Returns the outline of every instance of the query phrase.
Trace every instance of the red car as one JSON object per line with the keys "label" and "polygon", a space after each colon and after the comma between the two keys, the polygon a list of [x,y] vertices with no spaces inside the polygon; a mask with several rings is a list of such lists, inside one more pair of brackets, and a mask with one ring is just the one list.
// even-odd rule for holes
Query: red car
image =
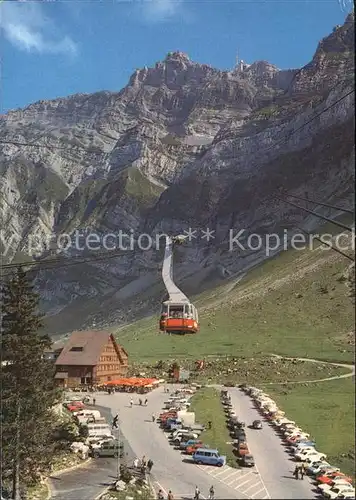
{"label": "red car", "polygon": [[85,405],[81,402],[79,401],[75,401],[66,405],[67,409],[72,412],[75,411],[79,411],[83,409],[85,409]]}
{"label": "red car", "polygon": [[199,443],[195,443],[194,445],[189,446],[186,448],[185,453],[189,455],[193,455],[196,451],[197,449],[201,448],[205,448],[208,446],[204,445],[201,441]]}
{"label": "red car", "polygon": [[352,478],[348,477],[344,474],[340,472],[330,472],[332,473],[320,475],[316,478],[318,482],[319,483],[324,484],[331,485],[335,479],[342,479],[350,483],[352,483]]}

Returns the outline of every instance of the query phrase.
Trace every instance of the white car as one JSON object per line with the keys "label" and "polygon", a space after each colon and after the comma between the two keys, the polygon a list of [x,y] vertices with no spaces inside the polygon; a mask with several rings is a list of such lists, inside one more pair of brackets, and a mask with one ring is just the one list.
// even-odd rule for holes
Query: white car
{"label": "white car", "polygon": [[305,457],[303,460],[308,463],[311,463],[318,460],[322,461],[326,459],[326,455],[322,453],[318,452],[314,453],[312,452],[306,456]]}
{"label": "white car", "polygon": [[107,440],[111,440],[116,438],[112,435],[108,434],[106,435],[96,435],[90,436],[87,440],[87,442],[91,445],[98,442],[98,441]]}
{"label": "white car", "polygon": [[355,495],[355,490],[350,484],[347,488],[346,484],[345,486],[340,486],[334,487],[324,492],[323,491],[323,496],[327,498],[334,499],[338,498],[339,494],[346,495]]}
{"label": "white car", "polygon": [[313,448],[301,451],[295,454],[295,456],[296,460],[300,461],[304,460],[309,462],[309,463],[317,461],[321,461],[326,459],[326,455],[322,453],[319,452]]}
{"label": "white car", "polygon": [[318,490],[322,492],[325,491],[326,493],[329,489],[330,490],[335,487],[347,486],[351,486],[349,482],[341,478],[335,478],[332,482],[331,484],[319,484],[317,487]]}
{"label": "white car", "polygon": [[116,437],[112,436],[112,439],[106,439],[100,440],[90,445],[92,449],[97,449],[102,447],[103,444],[109,443],[113,440],[115,440],[115,438]]}
{"label": "white car", "polygon": [[292,449],[292,453],[294,454],[296,459],[298,459],[302,460],[304,456],[305,456],[311,453],[317,453],[314,446],[312,446],[308,445],[310,446],[299,447]]}
{"label": "white car", "polygon": [[298,441],[298,439],[309,438],[310,436],[311,435],[303,431],[295,429],[289,437],[290,438],[295,437]]}

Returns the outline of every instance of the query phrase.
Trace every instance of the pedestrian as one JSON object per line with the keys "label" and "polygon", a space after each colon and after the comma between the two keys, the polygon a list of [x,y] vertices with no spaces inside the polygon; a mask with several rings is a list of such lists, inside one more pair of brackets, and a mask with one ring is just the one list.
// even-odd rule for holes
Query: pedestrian
{"label": "pedestrian", "polygon": [[133,400],[131,397],[130,402],[130,406],[132,409],[133,405]]}
{"label": "pedestrian", "polygon": [[299,478],[303,480],[304,479],[305,471],[306,473],[305,468],[304,463],[303,463],[300,468],[300,475],[301,477]]}
{"label": "pedestrian", "polygon": [[297,465],[294,470],[293,475],[295,478],[296,479],[298,480],[299,478],[299,468]]}
{"label": "pedestrian", "polygon": [[171,490],[169,490],[167,498],[167,500],[174,500],[174,497]]}
{"label": "pedestrian", "polygon": [[158,492],[157,496],[157,500],[164,500],[164,496],[162,491],[161,488]]}
{"label": "pedestrian", "polygon": [[152,414],[152,422],[155,422],[155,418],[156,418],[154,414]]}
{"label": "pedestrian", "polygon": [[139,401],[139,405],[142,406],[142,400],[140,397]]}
{"label": "pedestrian", "polygon": [[144,406],[147,406],[148,400],[146,397],[144,404],[146,405]]}
{"label": "pedestrian", "polygon": [[112,427],[117,429],[118,427],[118,421],[119,415],[117,414],[114,418],[113,420]]}
{"label": "pedestrian", "polygon": [[200,491],[198,487],[198,486],[195,487],[194,500],[199,500],[200,496]]}
{"label": "pedestrian", "polygon": [[212,427],[212,422],[210,421],[208,421],[208,429],[211,429]]}
{"label": "pedestrian", "polygon": [[144,455],[141,460],[141,463],[143,467],[146,467],[146,462],[147,464],[146,459],[146,458]]}
{"label": "pedestrian", "polygon": [[214,500],[215,496],[215,493],[213,485],[210,487],[208,499],[210,500]]}
{"label": "pedestrian", "polygon": [[139,460],[137,456],[134,460],[133,464],[135,469],[137,469],[139,466]]}
{"label": "pedestrian", "polygon": [[96,404],[96,400],[94,396],[93,401],[93,406],[97,405]]}
{"label": "pedestrian", "polygon": [[153,462],[150,458],[147,463],[147,468],[149,473],[150,473],[153,466]]}

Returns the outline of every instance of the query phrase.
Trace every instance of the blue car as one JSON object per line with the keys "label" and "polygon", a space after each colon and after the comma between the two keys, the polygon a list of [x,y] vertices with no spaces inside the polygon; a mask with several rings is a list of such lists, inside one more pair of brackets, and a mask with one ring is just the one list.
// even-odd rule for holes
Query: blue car
{"label": "blue car", "polygon": [[193,455],[193,461],[198,464],[208,465],[212,465],[220,467],[224,466],[226,463],[226,456],[220,456],[218,450],[216,449],[202,448],[198,448]]}
{"label": "blue car", "polygon": [[317,462],[313,463],[307,468],[307,471],[306,471],[308,475],[317,475],[324,471],[330,470],[334,470],[338,472],[339,470],[326,462],[322,461]]}

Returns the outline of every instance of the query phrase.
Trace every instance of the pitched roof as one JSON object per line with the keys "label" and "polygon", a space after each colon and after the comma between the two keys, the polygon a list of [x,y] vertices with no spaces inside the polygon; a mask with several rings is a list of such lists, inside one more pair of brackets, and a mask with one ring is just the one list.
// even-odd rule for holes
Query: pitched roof
{"label": "pitched roof", "polygon": [[[68,365],[89,366],[93,366],[97,365],[104,346],[109,340],[110,337],[116,345],[116,342],[110,332],[106,331],[74,331],[71,335],[59,356],[55,362],[55,365]],[[119,353],[122,349],[118,345],[117,345]],[[121,363],[123,361],[119,355]],[[73,348],[78,350],[70,350]]]}

